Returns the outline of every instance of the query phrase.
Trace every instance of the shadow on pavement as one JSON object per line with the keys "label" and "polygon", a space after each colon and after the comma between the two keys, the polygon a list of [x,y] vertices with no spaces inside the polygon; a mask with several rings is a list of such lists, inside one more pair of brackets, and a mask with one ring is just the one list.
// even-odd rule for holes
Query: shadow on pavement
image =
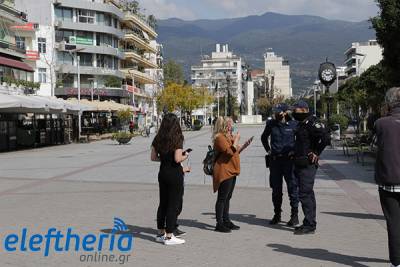
{"label": "shadow on pavement", "polygon": [[[230,214],[230,219],[233,221],[241,223],[245,223],[251,225],[267,227],[272,229],[281,230],[292,232],[293,232],[294,229],[286,226],[287,225],[282,224],[274,225],[270,225],[268,219],[261,218],[257,218],[257,216],[252,214]],[[204,215],[214,215],[215,217],[215,213],[201,213]]]}
{"label": "shadow on pavement", "polygon": [[383,215],[367,214],[361,213],[343,212],[322,212],[320,213],[325,214],[339,216],[351,218],[359,219],[363,219],[380,220],[385,220],[384,216]]}
{"label": "shadow on pavement", "polygon": [[361,263],[390,263],[386,260],[374,258],[363,257],[351,256],[337,253],[328,251],[329,250],[321,249],[295,248],[287,245],[277,244],[268,244],[265,246],[273,248],[274,251],[288,254],[312,259],[316,260],[327,261],[347,266],[356,267],[364,267],[373,266],[370,264],[366,265]]}
{"label": "shadow on pavement", "polygon": [[182,219],[178,219],[178,224],[183,226],[188,227],[196,228],[204,230],[210,230],[214,231],[215,226],[200,222],[196,220]]}
{"label": "shadow on pavement", "polygon": [[[125,234],[131,234],[136,238],[137,238],[153,242],[155,242],[155,237],[157,234],[157,230],[152,228],[136,226],[131,225],[127,225],[128,229],[128,231],[116,231],[113,233],[118,235]],[[112,229],[102,229],[101,232],[109,234],[112,233]]]}

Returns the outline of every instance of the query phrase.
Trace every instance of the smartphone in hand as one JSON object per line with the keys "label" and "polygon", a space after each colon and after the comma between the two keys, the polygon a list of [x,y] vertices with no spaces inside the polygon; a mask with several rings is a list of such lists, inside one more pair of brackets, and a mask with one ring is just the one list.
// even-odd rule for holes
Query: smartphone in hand
{"label": "smartphone in hand", "polygon": [[192,152],[194,150],[190,148],[189,148],[184,151],[182,153],[183,157],[185,154],[188,154]]}

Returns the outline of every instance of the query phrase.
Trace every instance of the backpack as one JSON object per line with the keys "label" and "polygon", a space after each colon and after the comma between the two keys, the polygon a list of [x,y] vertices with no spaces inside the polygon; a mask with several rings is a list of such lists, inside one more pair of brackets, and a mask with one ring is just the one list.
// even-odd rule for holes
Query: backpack
{"label": "backpack", "polygon": [[217,151],[212,148],[210,144],[208,147],[208,151],[204,160],[203,161],[203,170],[206,175],[213,175],[214,167],[217,157]]}

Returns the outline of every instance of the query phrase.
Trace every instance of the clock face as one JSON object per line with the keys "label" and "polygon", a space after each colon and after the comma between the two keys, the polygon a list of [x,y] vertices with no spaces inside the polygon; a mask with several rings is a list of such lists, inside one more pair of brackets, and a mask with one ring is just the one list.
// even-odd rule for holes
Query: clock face
{"label": "clock face", "polygon": [[329,82],[333,80],[335,75],[333,71],[330,69],[326,69],[322,71],[321,76],[321,77],[324,81]]}

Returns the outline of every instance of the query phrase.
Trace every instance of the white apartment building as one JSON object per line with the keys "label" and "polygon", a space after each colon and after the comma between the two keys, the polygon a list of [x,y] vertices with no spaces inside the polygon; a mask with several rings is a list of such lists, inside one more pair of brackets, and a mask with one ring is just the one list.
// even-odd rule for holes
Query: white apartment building
{"label": "white apartment building", "polygon": [[216,51],[210,55],[203,56],[200,66],[191,66],[191,79],[194,87],[205,87],[212,91],[214,91],[218,83],[218,88],[223,92],[228,85],[230,89],[230,92],[236,95],[238,104],[240,104],[241,100],[244,78],[244,62],[241,57],[234,54],[229,49],[228,44],[224,45],[216,44]]}
{"label": "white apartment building", "polygon": [[281,95],[287,98],[293,97],[292,96],[291,78],[290,71],[290,66],[288,61],[272,52],[273,51],[269,51],[264,55],[265,63],[265,74],[268,80],[268,85],[269,91],[275,98],[277,95]]}
{"label": "white apartment building", "polygon": [[383,50],[381,46],[377,42],[376,40],[370,40],[367,42],[358,42],[352,43],[351,47],[346,50],[344,54],[346,59],[345,61],[346,69],[345,71],[347,76],[350,78],[355,76],[359,76],[370,67],[379,63],[383,58],[382,54]]}
{"label": "white apartment building", "polygon": [[[77,61],[79,55],[81,98],[90,98],[94,95],[94,99],[111,100],[126,104],[133,104],[140,108],[140,112],[145,112],[145,107],[152,104],[152,94],[146,91],[146,86],[156,84],[156,80],[149,75],[149,70],[159,68],[157,64],[157,44],[155,40],[158,36],[155,30],[143,17],[126,10],[117,0],[15,0],[17,7],[28,14],[29,21],[38,25],[33,42],[33,48],[38,51],[39,57],[35,64],[35,81],[41,81],[40,95],[53,95],[64,98],[76,97],[78,84]],[[64,45],[73,45],[79,50],[75,56],[67,52]]]}

